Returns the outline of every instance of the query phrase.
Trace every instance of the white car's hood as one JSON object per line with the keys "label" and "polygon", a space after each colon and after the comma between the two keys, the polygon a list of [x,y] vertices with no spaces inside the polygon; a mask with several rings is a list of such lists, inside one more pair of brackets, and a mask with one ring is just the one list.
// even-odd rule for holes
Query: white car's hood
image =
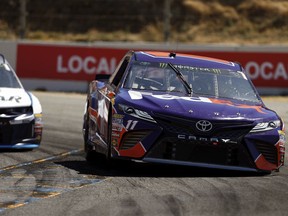
{"label": "white car's hood", "polygon": [[19,107],[24,107],[31,106],[31,99],[27,92],[23,89],[19,88],[0,88],[0,108]]}

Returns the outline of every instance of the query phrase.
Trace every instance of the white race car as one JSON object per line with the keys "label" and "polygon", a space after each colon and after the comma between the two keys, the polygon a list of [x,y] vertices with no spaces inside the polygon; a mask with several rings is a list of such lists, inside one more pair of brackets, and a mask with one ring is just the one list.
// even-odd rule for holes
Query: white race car
{"label": "white race car", "polygon": [[30,92],[25,91],[16,74],[3,55],[0,53],[0,149],[33,149],[39,147],[41,141],[43,125],[42,118],[42,108],[38,99]]}

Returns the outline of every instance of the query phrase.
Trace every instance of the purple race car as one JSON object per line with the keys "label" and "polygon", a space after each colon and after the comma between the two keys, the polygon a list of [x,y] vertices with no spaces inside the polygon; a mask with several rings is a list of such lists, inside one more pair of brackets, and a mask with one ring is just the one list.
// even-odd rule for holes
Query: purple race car
{"label": "purple race car", "polygon": [[278,169],[284,164],[285,142],[284,125],[279,116],[264,105],[251,81],[241,66],[237,63],[204,57],[191,55],[149,51],[141,52],[130,51],[124,57],[115,71],[106,82],[94,80],[90,84],[85,108],[83,129],[86,157],[88,161],[96,160],[100,153],[106,155],[107,159],[126,159],[145,162],[171,164],[237,170],[270,172]]}

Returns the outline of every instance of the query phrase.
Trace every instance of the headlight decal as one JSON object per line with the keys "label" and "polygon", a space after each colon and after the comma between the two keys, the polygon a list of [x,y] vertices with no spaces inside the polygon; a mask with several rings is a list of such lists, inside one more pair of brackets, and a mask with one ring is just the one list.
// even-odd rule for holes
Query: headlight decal
{"label": "headlight decal", "polygon": [[137,118],[148,121],[156,123],[154,122],[156,122],[153,118],[152,116],[151,116],[145,111],[140,110],[135,108],[131,106],[128,106],[123,104],[119,104],[119,109],[125,113],[134,117]]}
{"label": "headlight decal", "polygon": [[18,116],[14,119],[9,121],[9,122],[11,125],[22,124],[29,123],[34,120],[34,118],[33,114],[31,115],[23,114],[19,116]]}
{"label": "headlight decal", "polygon": [[272,130],[278,128],[282,127],[281,126],[281,121],[279,120],[274,120],[276,121],[264,122],[258,123],[250,132],[250,133],[261,132]]}

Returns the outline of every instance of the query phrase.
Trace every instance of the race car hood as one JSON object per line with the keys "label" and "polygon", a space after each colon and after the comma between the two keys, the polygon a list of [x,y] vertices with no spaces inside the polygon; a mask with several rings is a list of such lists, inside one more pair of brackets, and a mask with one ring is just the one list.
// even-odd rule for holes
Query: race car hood
{"label": "race car hood", "polygon": [[27,92],[23,89],[19,88],[0,88],[0,108],[20,107],[26,107],[31,106],[31,101],[30,97]]}
{"label": "race car hood", "polygon": [[192,97],[176,94],[156,94],[148,92],[132,91],[130,90],[121,92],[119,96],[123,98],[118,101],[125,100],[125,104],[146,112],[151,113],[160,113],[170,115],[178,116],[182,116],[185,118],[208,119],[212,120],[223,119],[230,119],[240,120],[242,119],[254,121],[257,120],[261,121],[265,119],[266,120],[275,120],[277,117],[274,111],[269,110],[262,104],[248,104],[243,101],[233,101],[225,99],[219,99],[204,97]]}

